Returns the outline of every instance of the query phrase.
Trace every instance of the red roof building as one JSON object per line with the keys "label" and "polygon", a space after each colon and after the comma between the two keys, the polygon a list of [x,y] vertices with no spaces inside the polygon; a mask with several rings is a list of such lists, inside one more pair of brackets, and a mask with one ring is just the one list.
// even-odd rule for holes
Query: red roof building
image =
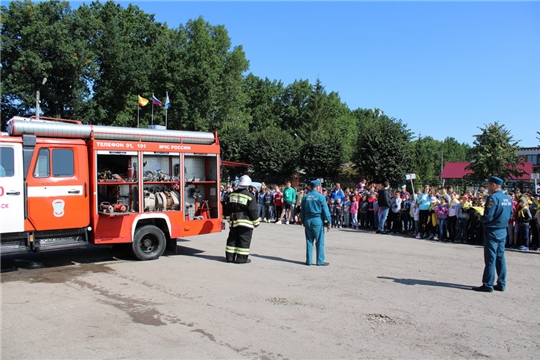
{"label": "red roof building", "polygon": [[[441,179],[462,179],[473,171],[464,169],[471,163],[469,162],[446,162],[441,175]],[[517,178],[511,177],[510,181],[511,180],[531,180],[531,175],[533,168],[533,164],[530,162],[525,162],[517,167],[520,168],[525,172],[522,176]]]}
{"label": "red roof building", "polygon": [[524,161],[527,162],[531,162],[533,165],[533,172],[536,173],[540,172],[540,146],[536,146],[538,147],[530,147],[522,148],[518,149],[517,153],[520,158]]}

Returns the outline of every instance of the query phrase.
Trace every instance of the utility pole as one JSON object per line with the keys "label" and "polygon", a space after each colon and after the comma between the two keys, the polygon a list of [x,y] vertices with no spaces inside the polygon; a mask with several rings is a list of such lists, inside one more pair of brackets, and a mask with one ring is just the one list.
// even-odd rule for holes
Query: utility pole
{"label": "utility pole", "polygon": [[36,92],[36,116],[39,120],[40,108],[40,92],[39,88]]}
{"label": "utility pole", "polygon": [[36,92],[36,116],[39,120],[40,112],[40,90],[41,86],[45,85],[45,84],[47,81],[47,77],[44,77],[41,85]]}
{"label": "utility pole", "polygon": [[444,149],[445,139],[443,139],[441,146],[441,180],[441,187],[444,187],[444,179],[442,177],[444,165],[443,157]]}

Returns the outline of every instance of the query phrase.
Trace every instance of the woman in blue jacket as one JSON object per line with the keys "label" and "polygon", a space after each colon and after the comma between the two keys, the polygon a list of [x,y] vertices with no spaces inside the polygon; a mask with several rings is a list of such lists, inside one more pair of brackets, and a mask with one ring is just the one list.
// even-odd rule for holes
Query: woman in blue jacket
{"label": "woman in blue jacket", "polygon": [[427,223],[429,216],[429,211],[431,203],[430,194],[430,186],[425,184],[423,192],[420,192],[417,196],[416,202],[417,202],[419,209],[419,217],[420,231],[423,235],[420,237],[425,238],[427,235]]}

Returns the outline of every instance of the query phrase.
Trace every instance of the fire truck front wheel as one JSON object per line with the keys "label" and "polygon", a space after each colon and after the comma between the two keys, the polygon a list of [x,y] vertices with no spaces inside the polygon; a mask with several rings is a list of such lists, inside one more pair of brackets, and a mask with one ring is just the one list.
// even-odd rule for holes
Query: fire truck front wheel
{"label": "fire truck front wheel", "polygon": [[135,256],[140,260],[151,260],[159,258],[164,252],[166,245],[166,237],[161,229],[152,225],[146,225],[136,230],[132,245],[132,249]]}

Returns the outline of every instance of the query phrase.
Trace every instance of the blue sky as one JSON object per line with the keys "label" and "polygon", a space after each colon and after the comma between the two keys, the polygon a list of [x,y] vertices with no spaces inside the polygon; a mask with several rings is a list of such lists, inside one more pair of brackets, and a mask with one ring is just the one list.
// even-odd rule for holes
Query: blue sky
{"label": "blue sky", "polygon": [[[540,145],[536,132],[540,130],[540,2],[365,2],[361,1],[335,2],[260,2],[240,1],[234,2],[130,1],[148,13],[155,14],[156,21],[167,23],[171,29],[201,16],[212,25],[225,25],[234,46],[242,46],[250,63],[250,72],[259,77],[280,80],[286,85],[303,78],[313,83],[319,77],[327,92],[337,92],[350,109],[363,108],[381,108],[386,115],[402,120],[415,135],[429,136],[441,140],[446,137],[455,137],[458,141],[471,144],[480,127],[496,121],[506,126],[515,140],[523,147]],[[119,1],[124,7],[131,2]]]}

